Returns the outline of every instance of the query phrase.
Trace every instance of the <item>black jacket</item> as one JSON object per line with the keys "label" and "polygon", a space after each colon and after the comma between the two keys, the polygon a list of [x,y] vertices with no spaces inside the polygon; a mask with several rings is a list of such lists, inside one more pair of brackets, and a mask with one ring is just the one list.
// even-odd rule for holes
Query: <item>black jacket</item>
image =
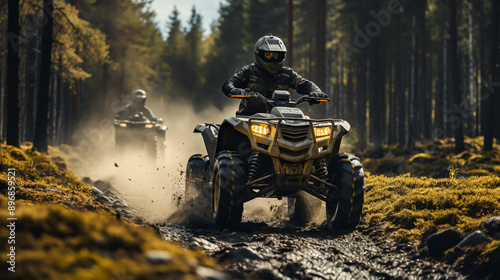
{"label": "black jacket", "polygon": [[153,113],[148,107],[144,106],[140,106],[134,103],[128,105],[123,108],[115,115],[115,119],[121,120],[125,120],[134,115],[137,114],[143,113],[144,116],[149,120],[154,122],[158,120],[157,119]]}
{"label": "black jacket", "polygon": [[[253,92],[258,92],[267,98],[271,98],[274,90],[289,90],[290,88],[294,89],[300,94],[308,95],[314,92],[321,92],[321,89],[312,82],[302,77],[291,68],[287,67],[283,67],[276,74],[270,74],[263,70],[253,62],[252,64],[243,67],[230,79],[225,82],[222,89],[225,95],[230,96],[231,89],[238,88],[244,89],[248,88]],[[265,105],[259,102],[255,99],[242,99],[237,114],[246,115],[250,115],[255,113],[266,112]]]}

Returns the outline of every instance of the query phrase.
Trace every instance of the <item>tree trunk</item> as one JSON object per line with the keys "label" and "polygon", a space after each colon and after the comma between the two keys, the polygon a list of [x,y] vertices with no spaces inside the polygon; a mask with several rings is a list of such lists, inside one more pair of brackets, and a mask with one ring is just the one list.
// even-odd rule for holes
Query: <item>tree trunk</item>
{"label": "tree trunk", "polygon": [[48,22],[44,27],[43,25],[42,40],[41,60],[40,75],[40,84],[39,97],[37,109],[37,118],[35,131],[35,135],[33,143],[33,148],[41,152],[47,152],[48,148],[47,137],[49,103],[51,62],[53,26],[53,0],[44,0],[44,22]]}
{"label": "tree trunk", "polygon": [[435,91],[435,101],[434,130],[432,136],[434,138],[438,138],[442,139],[446,137],[446,132],[444,119],[446,107],[446,75],[447,75],[445,66],[446,50],[446,39],[445,24],[443,24],[439,31],[439,38],[442,38],[443,43],[437,54],[437,71],[435,75],[437,77],[437,81]]}
{"label": "tree trunk", "polygon": [[[326,0],[316,0],[316,39],[316,82],[319,87],[323,91],[325,91],[326,85],[326,64],[325,66],[326,58]],[[314,110],[318,110],[318,117],[325,117],[325,105],[319,107]]]}
{"label": "tree trunk", "polygon": [[33,98],[32,105],[33,110],[31,113],[30,130],[29,139],[34,139],[35,132],[36,128],[37,114],[37,106],[39,97],[40,85],[40,74],[41,53],[40,55],[41,49],[41,28],[37,26],[36,45],[34,68]]}
{"label": "tree trunk", "polygon": [[287,58],[288,66],[292,68],[293,66],[293,49],[294,51],[293,42],[294,42],[293,35],[294,30],[293,25],[293,0],[288,0],[288,35],[287,54]]}
{"label": "tree trunk", "polygon": [[[6,68],[5,64],[5,60],[3,55],[0,55],[0,141],[4,142],[3,141],[4,137],[4,132],[6,116],[6,112],[5,108],[6,108],[5,104],[6,100],[5,95],[5,87],[4,89],[5,81],[5,76],[4,74],[6,73],[5,68]],[[4,28],[4,22],[1,27],[2,27],[2,30],[6,30]],[[3,39],[0,43],[3,47]]]}
{"label": "tree trunk", "polygon": [[[58,79],[58,88],[56,93],[58,102],[56,104],[56,124],[55,128],[56,133],[55,142],[56,145],[60,145],[62,142],[63,137],[64,139],[64,134],[65,130],[62,129],[64,112],[64,86],[62,74],[59,70]],[[62,64],[60,59],[60,67],[62,67]]]}
{"label": "tree trunk", "polygon": [[469,64],[468,68],[469,72],[469,103],[471,115],[470,116],[471,120],[470,121],[470,133],[471,137],[475,137],[474,120],[474,114],[472,114],[474,111],[475,94],[474,93],[474,55],[473,48],[474,44],[473,37],[473,1],[469,0],[468,11],[469,18],[468,22],[469,42]]}
{"label": "tree trunk", "polygon": [[[498,82],[496,62],[498,64],[497,55],[498,34],[500,30],[499,23],[500,25],[500,6],[499,1],[493,1],[492,7],[491,28],[494,32],[491,34],[490,51],[488,59],[489,63],[489,67],[487,75],[484,75],[483,78],[486,78],[488,85],[485,87],[483,96],[484,106],[484,145],[483,149],[486,151],[491,151],[493,146],[493,138],[495,135],[495,126],[499,125],[495,119],[495,112],[498,100],[499,90],[497,85],[496,87],[496,82]],[[489,84],[491,81],[494,84]]]}
{"label": "tree trunk", "polygon": [[[406,132],[407,128],[406,121],[406,94],[405,85],[406,83],[402,80],[406,78],[404,74],[405,73],[404,68],[402,61],[403,56],[401,53],[401,48],[396,48],[395,53],[395,71],[394,76],[395,98],[397,98],[397,119],[398,117],[397,128],[398,134],[397,136],[398,146],[403,147],[406,142]],[[401,42],[401,24],[397,24],[395,34],[395,42]]]}
{"label": "tree trunk", "polygon": [[455,152],[459,153],[465,150],[463,130],[463,117],[459,108],[463,108],[461,98],[459,87],[459,77],[458,58],[459,60],[457,45],[457,30],[456,15],[457,9],[456,4],[456,0],[448,0],[450,40],[450,76],[451,80],[450,87],[450,91],[453,97],[453,106],[451,114],[451,123],[455,140]]}
{"label": "tree trunk", "polygon": [[417,73],[416,69],[417,67],[416,63],[417,59],[416,42],[416,15],[412,15],[412,28],[411,51],[410,78],[409,99],[409,108],[408,125],[409,131],[407,141],[407,147],[411,147],[413,144],[417,134],[416,130],[415,113],[415,106],[416,84],[416,77]]}
{"label": "tree trunk", "polygon": [[[36,73],[37,68],[32,65],[36,65],[37,51],[33,51],[37,48],[37,40],[31,39],[27,44],[27,48],[25,68],[24,79],[26,83],[26,87],[24,89],[24,96],[22,99],[24,104],[23,109],[24,113],[22,114],[23,118],[22,124],[23,130],[21,141],[29,141],[33,140],[33,129],[34,125],[33,121],[34,117],[34,86],[36,83]],[[35,37],[38,37],[38,28],[34,29]]]}
{"label": "tree trunk", "polygon": [[19,49],[20,43],[19,10],[19,0],[8,0],[8,26],[7,35],[8,39],[7,68],[7,144],[18,147],[19,145],[19,67]]}
{"label": "tree trunk", "polygon": [[394,71],[395,63],[391,60],[389,64],[389,69],[388,73],[389,79],[388,85],[389,85],[388,91],[389,111],[389,116],[387,134],[387,140],[388,144],[393,144],[397,142],[396,137],[396,130],[397,132],[396,124],[397,102],[394,84],[394,79],[395,69]]}
{"label": "tree trunk", "polygon": [[419,49],[419,73],[418,92],[421,108],[419,116],[420,130],[420,134],[423,135],[424,139],[428,139],[432,136],[430,130],[431,124],[431,120],[432,108],[430,92],[431,87],[429,85],[428,80],[427,69],[427,39],[426,18],[427,0],[419,0],[418,16],[420,36]]}
{"label": "tree trunk", "polygon": [[416,8],[417,36],[418,43],[416,55],[417,55],[416,66],[415,92],[416,94],[415,98],[416,104],[414,111],[416,115],[416,122],[417,128],[416,139],[420,140],[424,134],[425,130],[425,120],[428,113],[426,98],[427,91],[425,75],[426,55],[426,46],[425,48],[426,41],[425,18],[426,0],[419,0]]}
{"label": "tree trunk", "polygon": [[[368,102],[367,97],[367,55],[365,50],[364,50],[356,56],[356,94],[357,116],[358,145],[361,150],[364,150],[367,146],[367,111],[366,111]],[[364,5],[358,10],[357,17],[358,15],[358,20],[357,25],[362,26],[365,22],[367,9]]]}
{"label": "tree trunk", "polygon": [[451,133],[452,134],[450,126],[447,119],[448,113],[450,110],[450,95],[449,88],[450,90],[449,71],[449,39],[447,36],[449,33],[449,27],[447,22],[444,22],[443,25],[443,97],[444,105],[443,103],[444,112],[440,117],[442,118],[444,126],[443,125],[444,133],[444,138],[450,137]]}
{"label": "tree trunk", "polygon": [[345,88],[343,81],[344,77],[342,61],[341,57],[339,60],[339,66],[337,70],[338,88],[336,96],[336,99],[333,95],[330,100],[336,103],[336,115],[343,118],[344,114],[343,109],[345,108],[344,105],[345,99],[344,101],[345,96],[344,92]]}
{"label": "tree trunk", "polygon": [[342,118],[346,118],[350,120],[355,120],[356,118],[356,112],[355,107],[357,102],[354,89],[355,89],[354,84],[354,79],[355,75],[354,71],[355,67],[354,63],[349,62],[346,66],[347,66],[347,86],[344,92],[346,96],[347,100],[346,108],[343,109],[343,115],[339,115],[338,117]]}
{"label": "tree trunk", "polygon": [[424,139],[433,139],[432,130],[434,126],[432,115],[433,115],[433,103],[435,100],[435,88],[433,87],[435,79],[438,79],[438,76],[433,76],[432,74],[434,69],[437,68],[434,64],[434,56],[430,53],[429,57],[425,56],[426,63],[423,65],[425,66],[424,71],[424,77],[423,82],[425,85],[424,99],[424,103],[426,107],[426,109],[423,121],[423,127]]}
{"label": "tree trunk", "polygon": [[51,140],[47,142],[52,146],[56,146],[56,136],[57,132],[56,130],[57,112],[58,96],[57,94],[59,86],[59,76],[60,68],[56,69],[55,65],[53,63],[52,65],[51,78],[52,82],[50,88],[49,114],[49,126],[48,124],[49,131],[48,138]]}

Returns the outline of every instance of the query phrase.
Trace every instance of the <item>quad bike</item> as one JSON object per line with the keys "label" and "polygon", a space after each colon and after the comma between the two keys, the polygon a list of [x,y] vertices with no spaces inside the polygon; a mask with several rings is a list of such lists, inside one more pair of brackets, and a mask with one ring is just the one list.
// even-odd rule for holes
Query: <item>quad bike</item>
{"label": "quad bike", "polygon": [[[319,213],[323,200],[326,204],[326,215],[328,225],[336,229],[345,230],[353,229],[359,222],[364,201],[364,172],[359,159],[352,154],[339,152],[342,137],[349,132],[350,126],[346,121],[338,119],[309,119],[296,105],[306,101],[312,104],[330,101],[326,99],[303,96],[295,101],[290,99],[290,93],[286,91],[275,91],[271,99],[267,100],[268,112],[246,116],[238,115],[227,118],[220,124],[205,123],[197,125],[193,132],[202,134],[208,155],[203,156],[199,154],[191,156],[187,163],[185,195],[189,205],[196,209],[193,222],[207,222],[212,218],[219,227],[233,227],[241,222],[244,203],[258,197],[282,198],[288,197],[289,213],[292,221],[300,224],[306,223],[314,217],[325,213]],[[248,98],[254,94],[231,96],[238,98]]]}
{"label": "quad bike", "polygon": [[158,121],[151,121],[141,113],[139,114],[135,114],[124,120],[114,119],[115,135],[115,146],[118,152],[122,152],[128,147],[137,147],[145,151],[147,155],[153,158],[162,159],[165,157],[164,150],[165,132],[168,128],[163,123],[163,119],[158,119]]}

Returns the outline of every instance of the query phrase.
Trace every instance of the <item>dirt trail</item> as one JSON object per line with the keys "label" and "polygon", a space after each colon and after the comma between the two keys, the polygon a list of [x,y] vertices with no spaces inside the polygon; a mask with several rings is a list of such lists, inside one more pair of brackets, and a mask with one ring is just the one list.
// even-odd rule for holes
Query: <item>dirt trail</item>
{"label": "dirt trail", "polygon": [[226,270],[233,278],[248,279],[466,279],[466,277],[446,266],[429,258],[424,258],[421,253],[405,244],[392,244],[383,240],[377,231],[370,229],[359,229],[349,233],[336,232],[329,229],[320,227],[304,228],[295,228],[283,222],[266,223],[254,223],[246,222],[237,230],[220,230],[208,227],[199,227],[183,225],[166,225],[159,228],[166,240],[176,240],[184,243],[191,248],[200,248],[204,250],[210,255],[226,265]]}
{"label": "dirt trail", "polygon": [[[461,274],[445,264],[435,261],[424,252],[416,249],[407,244],[397,244],[385,238],[380,229],[367,226],[363,221],[354,232],[338,232],[322,226],[296,227],[289,222],[285,212],[286,206],[284,202],[265,200],[247,207],[244,213],[244,222],[236,229],[219,229],[214,226],[200,226],[169,223],[155,226],[166,240],[178,242],[187,248],[203,250],[210,256],[222,263],[229,279],[467,279],[467,276]],[[139,222],[148,220],[130,207],[111,184],[98,180],[92,184],[101,191],[99,200],[126,216]],[[259,220],[254,219],[250,222],[250,217],[263,217]],[[188,213],[187,209],[180,208],[179,212]]]}

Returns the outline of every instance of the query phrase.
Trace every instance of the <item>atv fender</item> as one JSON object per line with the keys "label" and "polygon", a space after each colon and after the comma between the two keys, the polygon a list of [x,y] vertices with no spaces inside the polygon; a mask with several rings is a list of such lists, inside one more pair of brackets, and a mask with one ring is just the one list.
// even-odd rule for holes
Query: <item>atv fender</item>
{"label": "atv fender", "polygon": [[335,126],[338,127],[338,132],[337,139],[339,139],[335,142],[332,153],[329,157],[330,157],[339,153],[340,149],[341,141],[342,141],[342,137],[347,134],[350,130],[351,126],[350,125],[347,121],[339,119],[337,120],[335,120]]}
{"label": "atv fender", "polygon": [[250,156],[252,152],[250,142],[247,135],[245,134],[248,130],[248,126],[247,121],[236,117],[229,117],[224,120],[220,127],[219,132],[219,136],[217,142],[217,146],[215,151],[215,155],[222,151],[226,150],[235,151],[240,154],[244,159]]}

